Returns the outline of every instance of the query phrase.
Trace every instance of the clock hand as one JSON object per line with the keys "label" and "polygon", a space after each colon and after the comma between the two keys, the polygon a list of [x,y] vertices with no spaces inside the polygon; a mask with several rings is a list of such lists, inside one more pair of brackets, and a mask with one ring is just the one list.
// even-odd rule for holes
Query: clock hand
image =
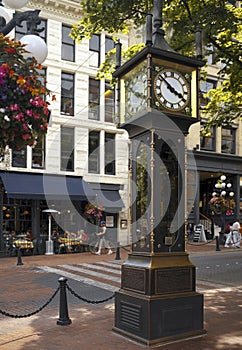
{"label": "clock hand", "polygon": [[183,95],[175,90],[175,89],[166,79],[161,76],[161,77],[166,84],[168,89],[171,93],[173,93],[180,98],[183,98]]}

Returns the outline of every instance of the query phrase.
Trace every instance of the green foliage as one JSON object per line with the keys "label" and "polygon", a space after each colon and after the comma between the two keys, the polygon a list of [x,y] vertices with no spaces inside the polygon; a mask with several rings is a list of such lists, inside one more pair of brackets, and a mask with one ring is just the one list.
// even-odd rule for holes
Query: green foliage
{"label": "green foliage", "polygon": [[99,33],[103,30],[111,34],[117,33],[119,31],[127,33],[131,21],[137,26],[141,25],[145,19],[145,15],[148,10],[149,1],[125,0],[104,0],[100,1],[92,0],[83,0],[79,2],[84,12],[84,16],[78,24],[74,25],[72,32],[72,37],[80,42],[84,38],[90,38],[91,35]]}
{"label": "green foliage", "polygon": [[[96,78],[99,79],[104,79],[104,78],[110,81],[113,86],[116,82],[114,78],[113,80],[112,74],[115,70],[116,49],[114,48],[115,49],[111,50],[107,53],[105,61],[101,64],[98,70]],[[140,44],[138,45],[133,45],[126,49],[122,49],[122,61],[126,62],[128,60],[137,53],[142,50],[145,46],[144,44]]]}
{"label": "green foliage", "polygon": [[[203,112],[209,119],[208,128],[214,125],[221,125],[229,123],[234,119],[241,116],[242,70],[242,8],[234,6],[235,1],[217,0],[161,0],[163,3],[163,17],[164,27],[166,34],[166,39],[173,48],[178,52],[188,56],[196,56],[195,33],[198,23],[202,29],[203,41],[203,51],[204,57],[215,50],[215,58],[213,63],[219,63],[221,68],[218,74],[218,76],[222,84],[215,89],[210,91],[208,96],[210,101]],[[99,33],[103,30],[110,34],[114,34],[120,31],[126,34],[130,25],[138,27],[145,22],[145,18],[147,13],[152,10],[153,0],[82,0],[80,3],[84,12],[84,17],[73,27],[72,37],[80,42],[84,38],[90,38],[92,34]],[[106,72],[111,73],[114,68],[114,52],[112,52],[100,69],[98,75],[99,78],[106,77]],[[132,55],[133,46],[130,51]]]}

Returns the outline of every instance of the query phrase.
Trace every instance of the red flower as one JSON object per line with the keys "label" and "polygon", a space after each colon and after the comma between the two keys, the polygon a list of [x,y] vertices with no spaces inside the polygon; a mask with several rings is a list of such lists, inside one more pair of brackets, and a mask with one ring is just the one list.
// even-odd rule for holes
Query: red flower
{"label": "red flower", "polygon": [[4,48],[4,50],[5,52],[11,54],[13,54],[17,51],[13,48]]}

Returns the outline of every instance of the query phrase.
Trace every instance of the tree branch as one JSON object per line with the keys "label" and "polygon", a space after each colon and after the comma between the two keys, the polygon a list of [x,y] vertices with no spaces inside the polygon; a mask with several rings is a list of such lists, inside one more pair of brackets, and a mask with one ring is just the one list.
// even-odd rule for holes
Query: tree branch
{"label": "tree branch", "polygon": [[234,61],[236,61],[242,68],[242,61],[238,58],[237,58],[233,55],[227,50],[219,45],[209,34],[208,37],[212,44],[220,51],[226,55],[226,56]]}

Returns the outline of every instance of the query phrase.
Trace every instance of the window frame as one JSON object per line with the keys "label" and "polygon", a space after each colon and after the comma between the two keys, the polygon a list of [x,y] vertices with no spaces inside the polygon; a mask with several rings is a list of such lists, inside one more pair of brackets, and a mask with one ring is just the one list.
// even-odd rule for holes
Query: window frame
{"label": "window frame", "polygon": [[[201,97],[200,98],[200,105],[202,106],[206,106],[208,104],[209,100],[209,98],[207,97],[205,98],[204,96],[209,90],[214,89],[215,89],[217,85],[217,81],[212,79],[207,79],[203,81],[201,81],[200,86]],[[204,89],[202,88],[204,85]]]}
{"label": "window frame", "polygon": [[[27,146],[26,146],[21,149],[22,150],[12,149],[12,159],[11,161],[12,167],[27,168]],[[19,161],[21,162],[17,163],[19,159]]]}
{"label": "window frame", "polygon": [[[221,153],[226,154],[235,154],[236,152],[236,131],[237,129],[233,127],[222,127],[221,130]],[[224,135],[223,132],[225,130],[230,130],[231,132],[231,138],[230,135]],[[225,144],[225,146],[229,144],[230,143],[231,143],[231,147],[223,147]],[[228,149],[228,151],[225,150]]]}
{"label": "window frame", "polygon": [[[60,169],[61,171],[74,172],[75,167],[74,150],[74,145],[75,129],[72,127],[61,126],[60,135]],[[65,137],[69,138],[70,142],[67,148],[67,144],[65,141],[64,137]]]}
{"label": "window frame", "polygon": [[116,135],[115,133],[105,132],[104,140],[105,144],[104,149],[104,158],[105,156],[104,163],[104,171],[106,175],[115,175],[116,173]]}
{"label": "window frame", "polygon": [[105,55],[111,50],[115,48],[115,43],[113,39],[111,38],[113,37],[105,36]]}
{"label": "window frame", "polygon": [[[71,30],[71,26],[70,26],[63,24],[62,25],[62,36],[61,55],[61,59],[65,61],[75,62],[75,41],[69,35],[66,35],[66,31],[70,30],[69,31],[70,34]],[[69,53],[71,53],[70,57],[68,57],[69,55]],[[65,54],[68,53],[67,55]]]}
{"label": "window frame", "polygon": [[104,95],[105,101],[105,122],[109,122],[113,123],[114,121],[113,116],[114,118],[115,106],[114,100],[115,94],[114,89],[113,89],[108,81],[105,81],[105,91]]}
{"label": "window frame", "polygon": [[210,136],[206,136],[202,135],[200,137],[200,148],[201,150],[210,151],[216,151],[216,129],[217,128],[213,127],[211,129],[211,134]]}
{"label": "window frame", "polygon": [[88,119],[95,120],[100,120],[100,81],[95,79],[96,78],[89,77],[89,92],[88,96],[89,100],[88,105]]}
{"label": "window frame", "polygon": [[100,60],[101,42],[101,35],[99,34],[93,34],[91,38],[89,40],[89,66],[98,68],[100,64]]}
{"label": "window frame", "polygon": [[[36,141],[36,145],[33,147],[32,148],[31,161],[31,165],[32,169],[44,169],[45,167],[46,146],[46,138],[44,134],[41,139],[41,144],[39,147],[39,140]],[[39,162],[34,163],[34,156],[37,160],[37,158],[41,158],[41,161]]]}
{"label": "window frame", "polygon": [[[63,71],[61,73],[61,95],[60,108],[60,112],[63,116],[64,115],[74,116],[74,110],[75,104],[74,106],[75,100],[75,75],[76,74]],[[73,90],[71,94],[67,92],[65,93],[63,85],[66,83],[68,84],[68,82],[72,84],[72,89],[68,90],[69,91]],[[69,80],[68,78],[69,75]]]}
{"label": "window frame", "polygon": [[[88,172],[97,174],[100,173],[100,131],[92,130],[89,131],[88,140]],[[93,162],[95,162],[95,166],[93,168]],[[92,144],[93,142],[93,146]]]}

